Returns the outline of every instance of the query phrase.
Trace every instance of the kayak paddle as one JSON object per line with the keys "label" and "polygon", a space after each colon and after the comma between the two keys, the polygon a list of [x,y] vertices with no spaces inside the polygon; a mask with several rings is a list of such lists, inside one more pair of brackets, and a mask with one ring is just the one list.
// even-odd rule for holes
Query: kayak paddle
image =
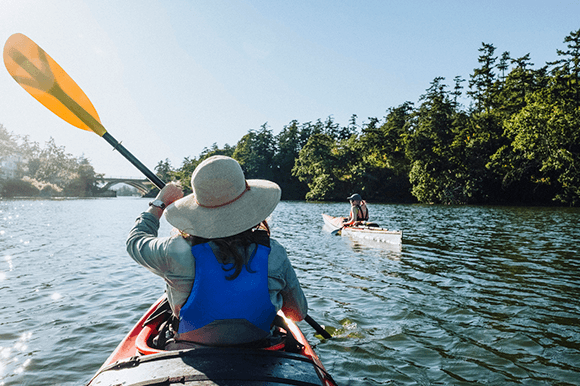
{"label": "kayak paddle", "polygon": [[108,133],[101,123],[98,115],[90,100],[82,90],[66,72],[41,48],[25,35],[17,33],[10,36],[5,45],[3,55],[5,65],[8,71],[18,84],[42,104],[58,116],[75,127],[88,131],[92,131],[102,137],[143,173],[154,185],[161,189],[165,184],[113,137]]}
{"label": "kayak paddle", "polygon": [[[139,170],[156,186],[161,189],[165,186],[164,182],[144,165],[113,137],[107,131],[101,123],[95,108],[87,96],[71,77],[41,48],[24,34],[16,33],[9,37],[4,46],[3,57],[6,68],[15,81],[37,100],[55,114],[72,125],[83,130],[94,132],[103,138]],[[309,316],[304,319],[318,332],[328,340],[331,336],[320,325]]]}

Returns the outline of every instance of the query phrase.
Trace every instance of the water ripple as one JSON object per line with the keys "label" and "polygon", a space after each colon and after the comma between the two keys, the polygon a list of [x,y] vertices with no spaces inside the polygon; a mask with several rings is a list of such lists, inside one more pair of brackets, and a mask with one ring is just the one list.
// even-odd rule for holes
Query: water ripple
{"label": "water ripple", "polygon": [[[286,247],[309,301],[310,315],[333,332],[332,340],[319,340],[305,322],[299,324],[334,378],[342,385],[435,385],[440,384],[575,385],[580,377],[580,260],[576,240],[580,239],[580,210],[561,208],[450,207],[421,205],[369,205],[373,220],[390,229],[403,229],[404,244],[399,250],[334,236],[323,231],[320,213],[345,214],[349,204],[282,202],[271,217],[273,235]],[[163,281],[138,266],[125,254],[124,239],[137,214],[147,207],[145,199],[102,199],[98,200],[24,200],[0,201],[0,293],[3,318],[0,322],[0,385],[77,385],[87,382],[136,320],[163,291]],[[169,226],[164,222],[161,234],[169,234]]]}

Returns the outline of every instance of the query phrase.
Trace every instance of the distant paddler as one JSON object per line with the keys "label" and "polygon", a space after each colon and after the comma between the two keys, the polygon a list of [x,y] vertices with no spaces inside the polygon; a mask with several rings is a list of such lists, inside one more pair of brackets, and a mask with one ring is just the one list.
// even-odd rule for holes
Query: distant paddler
{"label": "distant paddler", "polygon": [[366,203],[358,193],[353,194],[347,198],[350,202],[351,206],[349,216],[345,221],[343,225],[346,226],[350,226],[363,225],[368,221],[369,217],[369,212]]}

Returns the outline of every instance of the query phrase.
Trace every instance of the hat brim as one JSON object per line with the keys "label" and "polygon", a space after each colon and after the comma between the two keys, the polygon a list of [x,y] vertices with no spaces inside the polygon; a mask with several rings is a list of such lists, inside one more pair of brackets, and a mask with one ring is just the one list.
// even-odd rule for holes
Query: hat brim
{"label": "hat brim", "polygon": [[198,204],[193,194],[183,197],[167,207],[165,214],[166,220],[177,229],[191,235],[210,239],[228,237],[250,229],[263,221],[273,212],[280,200],[281,194],[281,189],[276,183],[266,180],[246,180],[250,189],[235,201],[226,205],[214,208],[203,207]]}

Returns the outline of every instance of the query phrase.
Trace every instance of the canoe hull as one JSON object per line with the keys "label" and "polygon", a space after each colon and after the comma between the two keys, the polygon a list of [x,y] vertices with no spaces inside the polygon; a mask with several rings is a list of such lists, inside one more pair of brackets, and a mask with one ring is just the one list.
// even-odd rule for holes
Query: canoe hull
{"label": "canoe hull", "polygon": [[343,217],[334,217],[323,213],[322,215],[323,219],[325,225],[331,233],[336,234],[342,229],[343,225],[342,225],[345,218]]}
{"label": "canoe hull", "polygon": [[314,366],[301,355],[277,351],[242,349],[214,348],[202,348],[160,353],[136,357],[119,363],[110,367],[96,376],[89,385],[167,385],[175,383],[181,385],[201,385],[205,386],[216,385],[262,385],[266,384],[287,385],[322,385],[321,381]]}
{"label": "canoe hull", "polygon": [[342,224],[345,217],[334,217],[326,214],[322,214],[323,219],[326,226],[333,229],[333,233],[339,233],[343,236],[347,236],[361,240],[370,240],[395,245],[400,245],[402,242],[402,231],[394,231],[379,227],[359,226],[353,226],[343,227]]}
{"label": "canoe hull", "polygon": [[219,385],[262,385],[266,384],[287,385],[308,385],[337,386],[326,371],[320,360],[296,324],[290,320],[284,318],[288,331],[299,344],[299,349],[291,352],[280,350],[283,346],[264,349],[205,347],[174,351],[165,351],[150,347],[151,338],[157,334],[159,327],[166,319],[163,313],[157,316],[158,306],[165,301],[165,294],[148,310],[121,342],[105,362],[87,386],[123,385],[169,385],[173,384],[206,386]]}
{"label": "canoe hull", "polygon": [[369,240],[381,242],[389,244],[394,244],[398,245],[402,243],[402,231],[392,231],[385,229],[381,228],[367,227],[345,227],[341,232],[342,235],[364,240]]}

